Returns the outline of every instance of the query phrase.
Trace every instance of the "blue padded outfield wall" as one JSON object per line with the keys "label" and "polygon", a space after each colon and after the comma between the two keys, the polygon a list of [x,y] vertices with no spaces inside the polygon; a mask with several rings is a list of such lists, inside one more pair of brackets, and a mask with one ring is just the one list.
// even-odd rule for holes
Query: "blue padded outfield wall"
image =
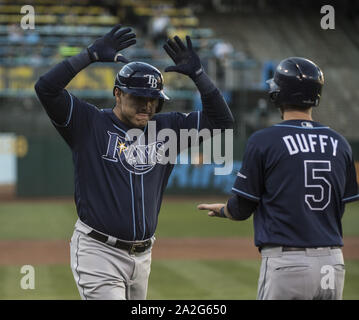
{"label": "blue padded outfield wall", "polygon": [[[61,137],[51,135],[49,136],[41,136],[27,137],[27,152],[23,157],[19,157],[17,165],[17,195],[23,197],[64,196],[72,195],[74,190],[73,184],[73,168],[71,152],[67,145],[62,141]],[[229,194],[237,172],[240,168],[241,162],[237,160],[233,163],[232,174],[226,175],[214,175],[215,164],[198,165],[184,164],[177,164],[174,169],[168,183],[166,193],[171,194]]]}

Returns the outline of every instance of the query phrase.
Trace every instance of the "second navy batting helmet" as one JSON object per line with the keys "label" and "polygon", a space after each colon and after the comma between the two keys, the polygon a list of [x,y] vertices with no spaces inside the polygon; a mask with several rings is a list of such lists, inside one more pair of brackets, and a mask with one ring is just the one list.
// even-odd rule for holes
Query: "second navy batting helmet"
{"label": "second navy batting helmet", "polygon": [[115,88],[119,88],[123,92],[138,96],[144,97],[155,98],[159,98],[159,104],[155,112],[160,112],[162,108],[163,104],[165,100],[169,100],[169,97],[164,93],[163,88],[163,77],[161,73],[158,69],[154,67],[149,64],[142,62],[130,62],[122,67],[120,71],[117,73],[114,86],[113,93],[115,96]]}
{"label": "second navy batting helmet", "polygon": [[298,57],[291,57],[281,61],[275,70],[274,77],[267,81],[270,88],[269,93],[271,101],[278,107],[285,105],[294,106],[302,108],[306,108],[319,105],[324,78],[322,71],[315,63],[307,59]]}

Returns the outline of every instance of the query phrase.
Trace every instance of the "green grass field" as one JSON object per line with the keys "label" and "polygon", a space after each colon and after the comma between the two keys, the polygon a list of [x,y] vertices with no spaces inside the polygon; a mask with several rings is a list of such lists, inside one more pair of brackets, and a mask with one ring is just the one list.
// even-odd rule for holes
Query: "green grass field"
{"label": "green grass field", "polygon": [[[149,284],[148,299],[197,299],[201,300],[212,299],[255,299],[256,294],[260,260],[236,260],[224,261],[192,260],[153,260]],[[0,240],[35,239],[70,239],[76,219],[75,209],[72,202],[51,202],[23,202],[19,203],[9,202],[0,204]],[[168,201],[165,198],[160,215],[157,237],[229,237],[238,236],[249,237],[253,236],[252,221],[237,222],[207,217],[206,213],[197,210],[196,205],[201,201]],[[80,299],[78,294],[69,265],[35,265],[35,290],[24,290],[20,288],[20,280],[22,276],[19,265],[13,266],[0,266],[0,299]],[[344,291],[344,299],[359,299],[359,260],[346,260],[346,281]],[[359,203],[348,204],[343,220],[344,236],[359,236]]]}
{"label": "green grass field", "polygon": [[[49,202],[26,202],[16,203],[12,202],[0,203],[0,240],[19,239],[70,239],[73,231],[73,227],[77,219],[75,207],[72,201],[57,203],[53,201]],[[168,201],[164,200],[159,217],[159,222],[156,234],[159,237],[229,237],[237,236],[244,237],[253,237],[253,231],[252,219],[239,222],[208,217],[205,211],[200,211],[195,208],[201,202],[196,200],[176,201]],[[348,204],[343,219],[343,224],[344,236],[359,236],[359,202]]]}

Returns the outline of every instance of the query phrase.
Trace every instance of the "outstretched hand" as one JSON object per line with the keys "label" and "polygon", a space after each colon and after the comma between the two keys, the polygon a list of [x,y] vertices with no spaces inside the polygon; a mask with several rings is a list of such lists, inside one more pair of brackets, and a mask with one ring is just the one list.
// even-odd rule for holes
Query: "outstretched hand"
{"label": "outstretched hand", "polygon": [[165,72],[177,72],[189,76],[193,80],[203,72],[203,69],[199,57],[192,47],[192,43],[190,37],[186,35],[187,48],[178,36],[174,36],[174,41],[169,38],[163,47],[166,52],[171,58],[174,62],[176,66],[170,66],[165,69]]}
{"label": "outstretched hand", "polygon": [[202,210],[209,210],[208,215],[208,216],[215,217],[226,217],[221,214],[221,208],[222,208],[226,205],[222,203],[218,203],[216,204],[201,204],[197,206],[197,209]]}
{"label": "outstretched hand", "polygon": [[109,32],[103,36],[99,38],[92,44],[87,48],[90,57],[92,62],[116,62],[120,61],[125,63],[129,62],[119,51],[124,49],[136,43],[135,37],[137,36],[133,33],[131,28],[122,28],[122,24],[118,24]]}

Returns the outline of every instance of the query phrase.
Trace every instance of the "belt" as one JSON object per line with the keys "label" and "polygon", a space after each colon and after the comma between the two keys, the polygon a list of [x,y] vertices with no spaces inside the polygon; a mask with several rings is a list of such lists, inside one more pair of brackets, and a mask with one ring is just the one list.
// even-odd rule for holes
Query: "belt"
{"label": "belt", "polygon": [[[281,246],[282,250],[282,252],[295,251],[306,251],[306,249],[313,249],[326,248],[335,249],[339,249],[342,247],[340,246],[321,247],[315,247],[309,248],[299,247],[295,247]],[[266,247],[260,247],[259,250],[260,253],[262,249]]]}
{"label": "belt", "polygon": [[[283,252],[288,251],[306,251],[307,248],[295,247],[291,247],[283,246],[282,249]],[[331,246],[329,247],[319,247],[309,248],[312,249],[327,248],[334,249],[342,248],[339,246]]]}
{"label": "belt", "polygon": [[87,235],[94,239],[120,249],[127,250],[130,254],[143,252],[150,248],[153,242],[149,239],[144,241],[131,243],[124,242],[120,240],[116,239],[116,242],[112,244],[108,244],[109,237],[94,230],[87,234]]}

